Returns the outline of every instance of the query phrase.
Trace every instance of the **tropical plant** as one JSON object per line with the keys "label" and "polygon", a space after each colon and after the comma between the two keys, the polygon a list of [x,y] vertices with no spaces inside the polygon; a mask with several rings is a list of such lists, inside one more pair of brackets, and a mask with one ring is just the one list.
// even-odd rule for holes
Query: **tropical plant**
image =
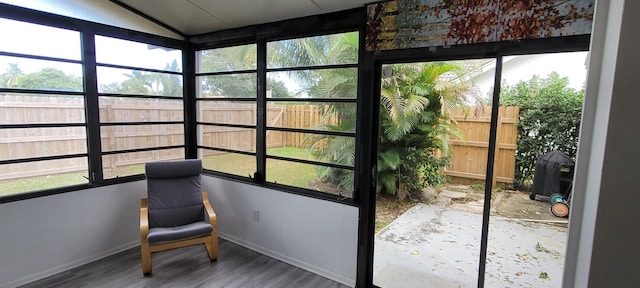
{"label": "tropical plant", "polygon": [[546,153],[553,150],[560,150],[572,158],[576,156],[584,90],[578,91],[572,88],[568,87],[569,81],[567,77],[561,77],[557,72],[553,72],[544,78],[535,75],[527,81],[520,81],[513,85],[504,84],[501,88],[500,105],[505,106],[520,106],[518,129],[518,140],[516,154],[515,188],[524,190],[528,189],[533,180],[537,158]]}
{"label": "tropical plant", "polygon": [[18,63],[8,63],[8,68],[7,68],[5,73],[4,73],[0,76],[1,82],[4,87],[14,87],[16,83],[18,78],[24,74],[23,70],[19,67]]}
{"label": "tropical plant", "polygon": [[430,63],[397,64],[385,67],[384,69],[391,69],[391,75],[382,79],[380,123],[381,136],[379,150],[377,191],[387,194],[395,195],[401,200],[418,194],[425,185],[442,184],[447,178],[441,174],[441,168],[447,165],[449,159],[446,135],[460,135],[449,123],[448,109],[462,105],[469,95],[470,83],[460,79],[466,71],[462,67],[451,62],[434,62]]}

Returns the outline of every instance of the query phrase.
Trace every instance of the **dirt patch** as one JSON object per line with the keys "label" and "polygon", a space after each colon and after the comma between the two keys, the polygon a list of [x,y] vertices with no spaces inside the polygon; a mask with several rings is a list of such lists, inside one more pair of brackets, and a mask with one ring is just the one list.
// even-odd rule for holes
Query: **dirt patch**
{"label": "dirt patch", "polygon": [[376,220],[375,231],[377,232],[388,225],[405,212],[415,205],[422,202],[418,201],[414,201],[400,202],[396,198],[388,196],[378,196],[376,200]]}
{"label": "dirt patch", "polygon": [[[405,202],[399,202],[395,197],[388,197],[378,196],[376,208],[376,233],[409,209],[419,203],[430,205],[444,206],[476,213],[482,213],[484,205],[484,188],[480,185],[469,185],[453,184],[435,188],[425,188],[423,198]],[[550,210],[551,204],[547,197],[538,195],[535,200],[530,200],[527,192],[500,189],[492,191],[491,215],[534,222],[541,222],[551,224],[566,225],[568,219],[554,216]]]}

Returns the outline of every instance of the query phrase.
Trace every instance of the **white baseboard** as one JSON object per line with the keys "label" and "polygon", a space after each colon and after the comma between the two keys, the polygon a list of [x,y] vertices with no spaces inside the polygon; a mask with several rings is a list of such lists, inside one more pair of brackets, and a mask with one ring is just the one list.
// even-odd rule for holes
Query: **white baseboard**
{"label": "white baseboard", "polygon": [[292,265],[327,278],[350,287],[355,287],[355,279],[351,279],[308,263],[299,260],[255,244],[225,233],[219,232],[219,237],[252,250]]}
{"label": "white baseboard", "polygon": [[19,286],[33,282],[71,269],[84,265],[121,252],[135,247],[140,245],[140,241],[136,240],[102,252],[97,254],[92,255],[75,261],[58,266],[52,268],[44,271],[33,274],[11,282],[2,284],[0,282],[0,288],[10,288]]}

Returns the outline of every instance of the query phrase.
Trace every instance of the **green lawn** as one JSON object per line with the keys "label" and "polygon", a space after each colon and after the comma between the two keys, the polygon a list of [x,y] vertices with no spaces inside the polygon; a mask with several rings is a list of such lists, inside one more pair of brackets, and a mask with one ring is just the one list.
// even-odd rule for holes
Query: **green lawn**
{"label": "green lawn", "polygon": [[[299,187],[313,189],[309,184],[309,182],[318,178],[316,171],[315,166],[311,165],[292,162],[269,159],[267,161],[267,181]],[[203,158],[203,164],[205,168],[241,176],[253,175],[256,169],[255,157],[239,154],[228,153],[224,154],[207,156]],[[301,159],[310,159],[306,149],[291,147],[280,147],[276,148],[270,148],[266,151],[268,155]]]}
{"label": "green lawn", "polygon": [[0,181],[0,196],[29,192],[54,188],[88,183],[87,174],[85,173],[69,173],[67,174],[63,174],[40,176],[25,178]]}
{"label": "green lawn", "polygon": [[[88,183],[85,173],[68,173],[63,174],[40,176],[26,178],[5,180],[0,181],[0,196],[55,188]],[[267,181],[298,187],[310,189],[319,189],[311,186],[310,182],[317,179],[316,166],[292,162],[267,159]],[[252,176],[256,169],[256,162],[255,157],[240,154],[227,153],[203,157],[203,166],[207,169],[243,176]],[[310,159],[306,149],[291,147],[268,148],[268,155],[301,159]],[[125,166],[114,169],[105,169],[104,178],[112,178],[140,174],[144,173],[144,164]]]}

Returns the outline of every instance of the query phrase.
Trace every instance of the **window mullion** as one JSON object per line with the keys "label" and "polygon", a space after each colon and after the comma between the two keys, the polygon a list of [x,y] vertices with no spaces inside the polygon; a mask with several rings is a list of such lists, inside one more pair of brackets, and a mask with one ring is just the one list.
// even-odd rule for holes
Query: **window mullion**
{"label": "window mullion", "polygon": [[257,96],[256,103],[257,107],[256,132],[256,154],[257,172],[254,176],[254,181],[262,183],[265,181],[266,177],[266,123],[267,116],[266,97],[267,99],[266,90],[266,78],[267,59],[266,61],[267,46],[265,41],[261,41],[257,43]]}
{"label": "window mullion", "polygon": [[82,40],[81,42],[83,54],[82,58],[83,64],[85,99],[85,111],[87,142],[87,149],[89,156],[89,169],[90,183],[103,182],[101,147],[100,122],[99,115],[98,92],[95,45],[95,33],[85,31],[81,34]]}

